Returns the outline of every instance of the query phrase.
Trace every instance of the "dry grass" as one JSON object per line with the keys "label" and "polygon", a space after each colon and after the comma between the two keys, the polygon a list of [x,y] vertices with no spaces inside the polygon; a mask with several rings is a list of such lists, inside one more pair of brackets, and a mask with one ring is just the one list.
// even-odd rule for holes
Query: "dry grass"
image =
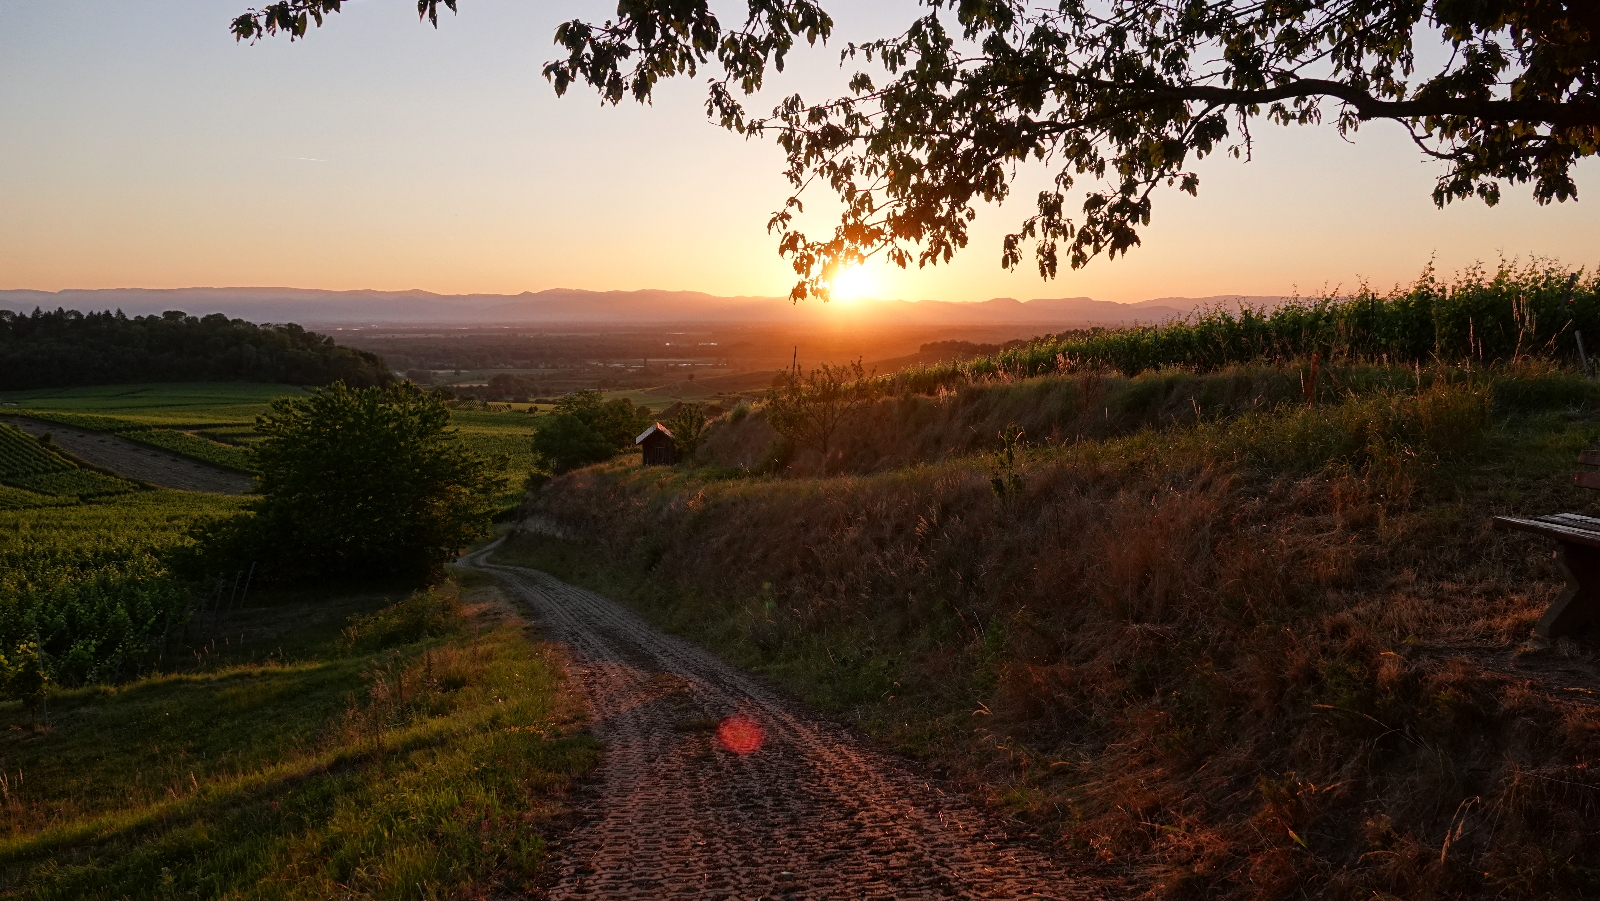
{"label": "dry grass", "polygon": [[[1514,367],[1490,370],[1445,366],[1407,368],[1354,364],[1245,365],[1207,374],[1170,368],[1133,377],[1101,372],[1019,379],[1003,375],[930,395],[907,393],[884,397],[840,425],[825,472],[880,473],[998,449],[1003,436],[1021,431],[1028,445],[1051,448],[1208,424],[1265,423],[1292,440],[1272,414],[1314,402],[1318,407],[1348,416],[1374,404],[1404,402],[1419,395],[1446,400],[1460,395],[1459,388],[1470,387],[1495,409],[1506,411],[1600,403],[1600,388],[1573,372],[1531,361]],[[711,426],[699,455],[701,462],[733,470],[813,476],[825,471],[816,451],[779,442],[759,409],[737,420],[729,416]],[[1299,416],[1301,425],[1320,425],[1331,436],[1343,425],[1326,418]],[[1318,466],[1324,458],[1313,448],[1310,461]]]}
{"label": "dry grass", "polygon": [[[560,478],[531,498],[524,512],[561,525],[572,542],[524,535],[518,554],[634,601],[663,623],[771,676],[901,746],[939,759],[1078,853],[1140,868],[1158,897],[1578,896],[1600,889],[1599,778],[1586,763],[1600,755],[1600,674],[1592,647],[1572,645],[1532,654],[1519,646],[1558,584],[1546,546],[1488,530],[1490,514],[1592,507],[1560,481],[1579,449],[1600,436],[1588,414],[1567,412],[1559,397],[1538,417],[1492,415],[1506,384],[1442,380],[1419,391],[1348,393],[1342,402],[1194,421],[1104,441],[1065,442],[1023,454],[996,491],[994,459],[979,457],[849,478],[710,480],[685,472],[604,467]],[[952,397],[930,422],[956,422],[964,401]],[[996,390],[1059,392],[1059,387],[1021,385]]]}

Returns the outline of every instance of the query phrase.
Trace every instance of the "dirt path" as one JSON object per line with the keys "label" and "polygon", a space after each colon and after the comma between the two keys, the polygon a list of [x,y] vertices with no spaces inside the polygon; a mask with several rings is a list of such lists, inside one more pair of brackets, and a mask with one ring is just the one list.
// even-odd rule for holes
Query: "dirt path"
{"label": "dirt path", "polygon": [[55,442],[64,450],[86,462],[129,478],[167,488],[221,494],[242,494],[254,484],[251,477],[211,466],[181,455],[108,434],[24,417],[4,417],[3,421],[33,435],[52,434]]}
{"label": "dirt path", "polygon": [[[614,601],[533,570],[488,563],[493,546],[463,558],[462,565],[499,575],[574,653],[576,675],[593,711],[594,728],[606,747],[597,798],[553,864],[558,872],[551,899],[758,898],[944,899],[1103,898],[1096,883],[1068,876],[1039,852],[1010,838],[973,805],[837,726],[804,713],[756,679],[685,642],[662,633]],[[753,745],[759,730],[761,747],[743,754],[729,748]]]}

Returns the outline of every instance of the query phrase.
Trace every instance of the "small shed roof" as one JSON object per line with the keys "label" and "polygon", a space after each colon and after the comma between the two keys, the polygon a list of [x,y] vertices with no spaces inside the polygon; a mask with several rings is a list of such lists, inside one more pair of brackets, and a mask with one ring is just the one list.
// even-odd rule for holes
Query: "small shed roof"
{"label": "small shed roof", "polygon": [[635,444],[641,444],[653,434],[661,434],[668,438],[674,437],[669,429],[658,421],[653,424],[636,438]]}

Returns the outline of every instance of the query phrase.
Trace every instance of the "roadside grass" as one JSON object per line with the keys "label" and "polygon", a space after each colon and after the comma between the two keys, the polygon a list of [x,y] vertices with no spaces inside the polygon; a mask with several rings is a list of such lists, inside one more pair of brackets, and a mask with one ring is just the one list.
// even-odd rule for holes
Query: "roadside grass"
{"label": "roadside grass", "polygon": [[272,596],[218,625],[218,633],[244,637],[177,669],[123,684],[51,692],[47,716],[37,721],[12,703],[0,708],[0,897],[37,899],[116,898],[457,898],[527,890],[538,874],[567,789],[597,760],[596,744],[581,728],[579,707],[562,686],[558,656],[528,633],[491,580],[464,572],[453,585],[400,601],[383,597]]}
{"label": "roadside grass", "polygon": [[[900,748],[933,759],[1086,860],[1119,862],[1146,876],[1155,898],[1589,897],[1600,890],[1599,782],[1588,764],[1600,754],[1600,658],[1591,644],[1523,645],[1532,625],[1560,585],[1547,544],[1487,528],[1494,513],[1595,512],[1597,501],[1569,481],[1578,450],[1600,442],[1600,405],[1592,382],[1537,365],[1455,375],[1403,367],[1369,374],[1372,387],[1306,403],[1295,371],[1165,375],[1126,383],[1151,395],[1136,427],[1056,442],[820,479],[609,463],[552,480],[523,506],[524,525],[499,555],[627,600],[660,625],[700,642]],[[1289,400],[1257,404],[1243,393],[1228,415],[1159,416],[1207,388],[1246,375],[1257,385],[1283,383]],[[1006,398],[1037,388],[1021,381],[992,387]]]}

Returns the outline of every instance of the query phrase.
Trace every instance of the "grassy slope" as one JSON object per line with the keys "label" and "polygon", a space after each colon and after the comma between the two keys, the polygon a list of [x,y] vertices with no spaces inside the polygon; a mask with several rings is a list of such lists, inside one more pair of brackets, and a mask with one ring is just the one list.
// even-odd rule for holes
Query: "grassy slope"
{"label": "grassy slope", "polygon": [[[633,601],[658,621],[768,675],[902,747],[939,759],[1037,823],[1075,853],[1142,865],[1160,896],[1284,898],[1307,890],[1331,897],[1578,896],[1600,889],[1599,783],[1585,762],[1600,755],[1600,671],[1592,648],[1568,643],[1534,654],[1518,648],[1560,580],[1544,543],[1487,530],[1491,513],[1591,509],[1565,479],[1578,450],[1600,439],[1595,387],[1556,371],[1532,369],[1498,380],[1439,377],[1409,391],[1372,389],[1316,406],[1239,402],[1226,416],[1160,416],[1169,399],[1227,395],[1240,372],[1129,382],[1125,401],[1150,394],[1142,429],[1071,441],[1073,423],[1108,420],[1096,383],[1036,395],[1081,398],[1057,409],[1064,440],[1010,462],[978,456],[851,477],[729,480],[612,465],[554,480],[524,511],[563,528],[572,541],[525,535],[514,552],[526,561]],[[1034,391],[1026,382],[998,386],[985,415]],[[939,434],[961,418],[936,411],[906,421]],[[1259,371],[1242,382],[1272,385]]]}
{"label": "grassy slope", "polygon": [[[0,898],[423,898],[472,896],[524,886],[537,873],[563,790],[596,759],[594,742],[574,726],[575,706],[561,689],[559,663],[548,648],[530,640],[491,584],[473,580],[465,585],[466,621],[452,620],[448,605],[428,598],[362,621],[350,643],[337,633],[345,613],[371,611],[383,598],[279,598],[219,623],[217,634],[244,634],[244,643],[176,671],[122,685],[55,693],[43,726],[33,725],[17,704],[1,705],[0,779]],[[447,633],[417,641],[420,622]]]}

